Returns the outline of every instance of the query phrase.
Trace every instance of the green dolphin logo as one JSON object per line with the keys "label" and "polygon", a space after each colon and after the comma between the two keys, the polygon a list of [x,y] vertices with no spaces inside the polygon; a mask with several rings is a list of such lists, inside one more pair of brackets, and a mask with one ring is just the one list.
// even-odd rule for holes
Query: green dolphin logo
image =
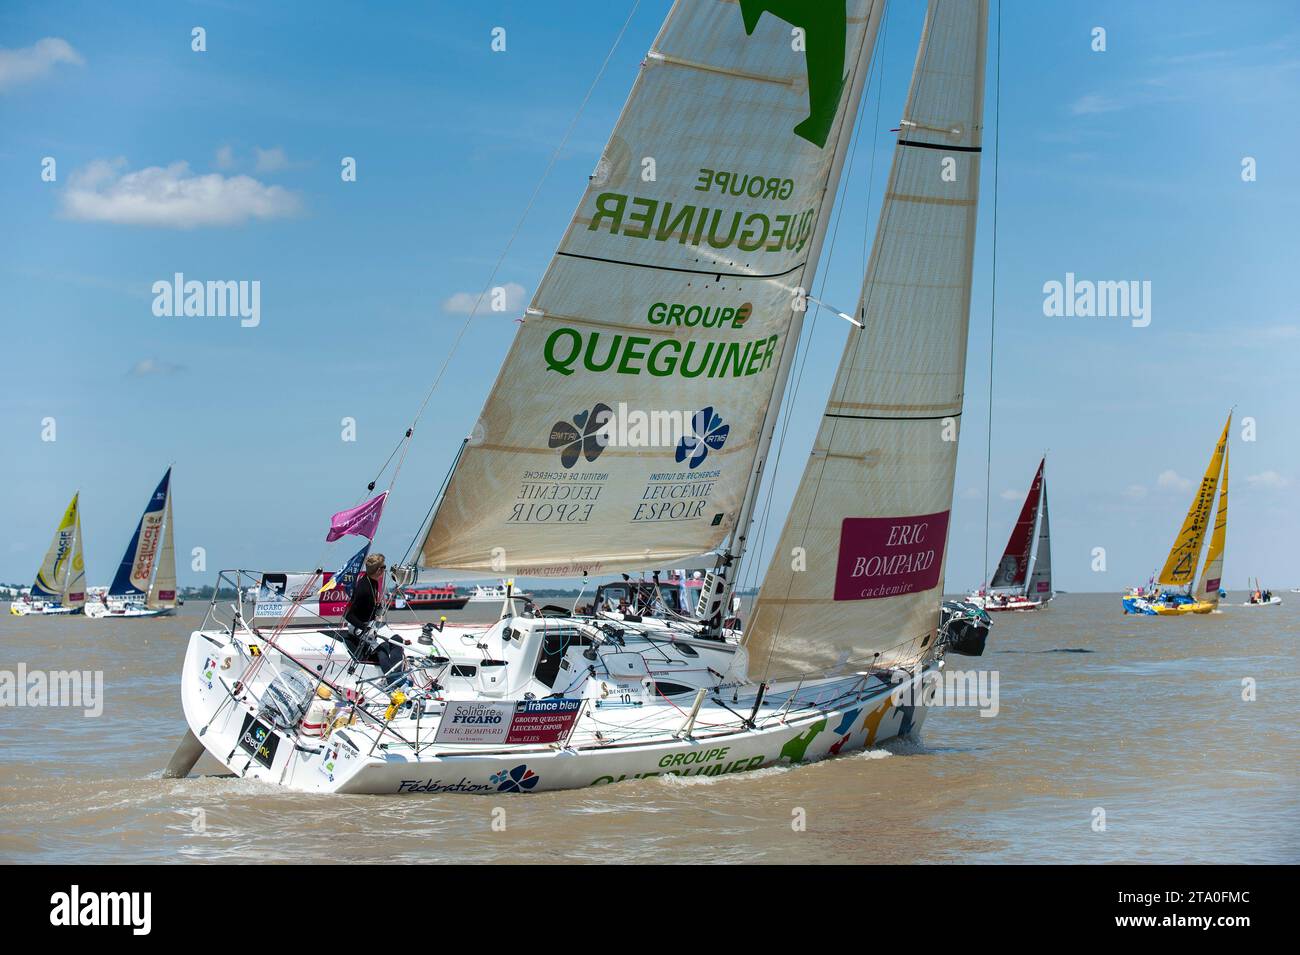
{"label": "green dolphin logo", "polygon": [[845,51],[847,39],[847,18],[844,0],[739,0],[747,36],[752,34],[763,13],[767,12],[804,31],[810,112],[808,118],[796,125],[793,130],[796,135],[820,147],[824,147],[834,121],[843,87],[847,77],[845,70]]}

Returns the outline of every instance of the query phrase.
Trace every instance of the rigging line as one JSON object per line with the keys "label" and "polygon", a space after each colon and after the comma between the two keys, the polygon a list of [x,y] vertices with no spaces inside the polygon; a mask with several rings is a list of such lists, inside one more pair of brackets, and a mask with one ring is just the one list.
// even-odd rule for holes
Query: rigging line
{"label": "rigging line", "polygon": [[[621,43],[640,5],[640,0],[634,0],[632,7],[559,143],[553,152],[544,171],[490,273],[487,284],[483,288],[449,348],[434,380],[424,397],[408,429],[413,432],[442,380],[467,331],[521,230],[553,168],[568,142],[577,124]],[[409,451],[409,441],[403,449],[390,486],[390,491]]]}
{"label": "rigging line", "polygon": [[[756,554],[762,553],[769,524],[776,477],[789,430],[794,404],[803,378],[821,307],[820,302],[814,302],[815,306],[810,326],[804,341],[804,349],[797,373],[793,377],[793,389],[787,392],[781,434],[769,473],[765,507],[759,524]],[[876,88],[877,97],[876,120],[872,132],[872,145],[867,185],[868,205],[874,180],[875,153],[878,139],[880,104],[883,97],[884,57],[889,9],[887,5],[883,10],[875,60],[879,61],[878,72],[874,60],[869,69],[867,88],[859,104],[858,120],[855,124],[856,133],[851,143],[843,191],[847,194],[857,147],[862,137],[861,117],[864,112],[874,73],[879,72]],[[837,212],[819,288],[819,299],[824,296],[845,202],[842,201]],[[746,573],[752,585],[758,586],[761,567],[759,561],[751,561]],[[866,253],[864,244],[864,266]]]}
{"label": "rigging line", "polygon": [[[910,116],[915,91],[913,87],[929,67],[932,50],[929,40],[930,18],[928,13],[921,37],[922,51],[920,60],[916,63],[904,107],[904,118]],[[805,545],[820,492],[825,470],[831,455],[827,454],[822,457],[813,488],[813,494],[800,538],[800,547]],[[850,336],[863,335],[859,338],[847,340],[840,367],[854,368],[858,349],[862,347],[866,329],[850,329]],[[882,199],[881,215],[872,256],[873,263],[883,237],[887,234],[895,205]],[[783,603],[764,663],[763,679],[767,679],[775,650],[789,603]],[[876,290],[874,276],[867,272],[860,296],[861,316],[869,315],[871,302]],[[890,174],[886,184],[886,193],[891,191],[889,185],[894,179],[900,163],[899,149],[894,148]],[[836,434],[839,428],[839,419],[833,419],[826,446],[828,452],[834,447]],[[850,376],[846,374],[840,389],[840,399],[835,403],[841,403],[849,385]],[[792,575],[787,585],[785,597],[789,598],[796,578]],[[834,383],[830,394],[835,395]]]}
{"label": "rigging line", "polygon": [[991,461],[993,418],[993,409],[996,314],[998,195],[1001,121],[1000,102],[1001,46],[1001,0],[998,0],[996,29],[997,55],[995,70],[995,118],[992,229],[992,243],[989,357],[988,414],[986,450],[986,477],[985,514],[982,587],[987,587],[989,583],[989,539],[991,484]]}

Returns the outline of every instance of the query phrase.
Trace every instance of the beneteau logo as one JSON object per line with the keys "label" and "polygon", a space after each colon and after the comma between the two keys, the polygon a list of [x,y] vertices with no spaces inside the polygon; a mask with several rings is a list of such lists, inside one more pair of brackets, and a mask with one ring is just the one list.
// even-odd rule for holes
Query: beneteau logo
{"label": "beneteau logo", "polygon": [[26,663],[19,663],[16,671],[0,670],[0,707],[51,707],[82,708],[84,718],[96,718],[103,713],[103,671],[56,671],[28,670]]}
{"label": "beneteau logo", "polygon": [[824,147],[834,122],[842,89],[847,76],[844,70],[847,38],[847,18],[844,0],[740,0],[746,35],[752,35],[763,13],[767,12],[803,31],[808,83],[810,116],[794,127],[794,133],[819,147]]}
{"label": "beneteau logo", "polygon": [[260,280],[214,281],[201,282],[196,280],[185,281],[183,273],[176,272],[172,281],[160,280],[153,283],[152,290],[155,296],[152,308],[155,317],[239,317],[241,326],[246,328],[257,327],[260,323]]}
{"label": "beneteau logo", "polygon": [[73,884],[68,892],[58,892],[51,895],[50,924],[54,926],[130,926],[134,935],[140,936],[151,934],[151,892],[82,892],[77,884]]}
{"label": "beneteau logo", "polygon": [[1134,280],[1108,281],[1076,280],[1075,273],[1067,271],[1064,283],[1054,280],[1047,281],[1042,288],[1044,294],[1043,313],[1046,317],[1079,317],[1130,318],[1132,327],[1147,327],[1151,321],[1151,282]]}

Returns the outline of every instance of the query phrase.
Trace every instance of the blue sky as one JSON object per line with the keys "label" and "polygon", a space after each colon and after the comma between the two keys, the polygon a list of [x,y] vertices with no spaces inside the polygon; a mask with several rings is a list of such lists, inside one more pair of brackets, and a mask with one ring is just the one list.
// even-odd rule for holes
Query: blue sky
{"label": "blue sky", "polygon": [[[0,8],[0,318],[7,347],[0,416],[5,448],[0,477],[11,512],[0,558],[0,580],[28,581],[72,492],[81,488],[90,582],[106,583],[158,475],[173,462],[181,582],[208,582],[218,566],[300,568],[339,563],[351,544],[323,545],[329,513],[356,501],[407,425],[463,321],[454,296],[479,292],[631,7],[631,3],[481,4],[17,3]],[[1229,406],[1256,420],[1257,440],[1234,439],[1227,584],[1300,585],[1295,494],[1300,485],[1296,369],[1300,335],[1296,298],[1300,84],[1300,18],[1291,2],[1199,3],[1005,3],[1002,12],[1001,140],[990,550],[999,551],[1042,451],[1047,449],[1058,587],[1112,591],[1142,579],[1164,558]],[[535,288],[669,3],[643,1],[495,280]],[[511,313],[476,317],[417,434],[378,542],[391,555],[405,549],[484,398],[514,330]],[[869,90],[823,299],[852,306],[925,9],[920,0],[893,0],[883,47],[884,79]],[[978,582],[983,567],[995,112],[991,71],[964,426],[947,577],[951,590]],[[195,278],[260,280],[261,325],[243,329],[235,319],[155,317],[151,285],[179,271]],[[1152,324],[1140,329],[1121,319],[1044,317],[1042,284],[1070,272],[1082,278],[1152,282]],[[183,221],[139,224],[114,190],[151,167],[164,183],[204,179],[216,192]],[[796,420],[816,420],[847,328],[823,314],[816,323]],[[807,451],[791,442],[776,483],[778,525]],[[193,573],[185,554],[205,546],[209,572]],[[342,417],[357,418],[357,441],[340,441]],[[356,157],[357,182],[340,181],[343,156]],[[192,27],[206,28],[208,52],[191,51]],[[1106,548],[1107,573],[1092,572],[1092,548]],[[41,441],[41,420],[56,418],[58,441]],[[506,52],[489,49],[494,26],[506,28]],[[1243,156],[1257,160],[1257,181],[1241,181]],[[41,181],[45,156],[57,160],[57,181]],[[1106,28],[1106,52],[1090,49],[1096,26]]]}

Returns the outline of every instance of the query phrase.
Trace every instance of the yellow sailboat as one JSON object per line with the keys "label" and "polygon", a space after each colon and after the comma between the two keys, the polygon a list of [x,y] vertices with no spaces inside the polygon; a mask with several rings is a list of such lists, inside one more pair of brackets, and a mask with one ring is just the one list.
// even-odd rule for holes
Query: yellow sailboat
{"label": "yellow sailboat", "polygon": [[[1168,615],[1212,612],[1218,607],[1221,576],[1226,537],[1228,478],[1228,435],[1231,424],[1230,413],[1184,521],[1158,578],[1158,588],[1153,594],[1135,590],[1125,595],[1123,601],[1125,613]],[[1210,531],[1210,543],[1199,590],[1192,592],[1206,531]],[[1211,532],[1210,515],[1218,491],[1218,501]]]}

